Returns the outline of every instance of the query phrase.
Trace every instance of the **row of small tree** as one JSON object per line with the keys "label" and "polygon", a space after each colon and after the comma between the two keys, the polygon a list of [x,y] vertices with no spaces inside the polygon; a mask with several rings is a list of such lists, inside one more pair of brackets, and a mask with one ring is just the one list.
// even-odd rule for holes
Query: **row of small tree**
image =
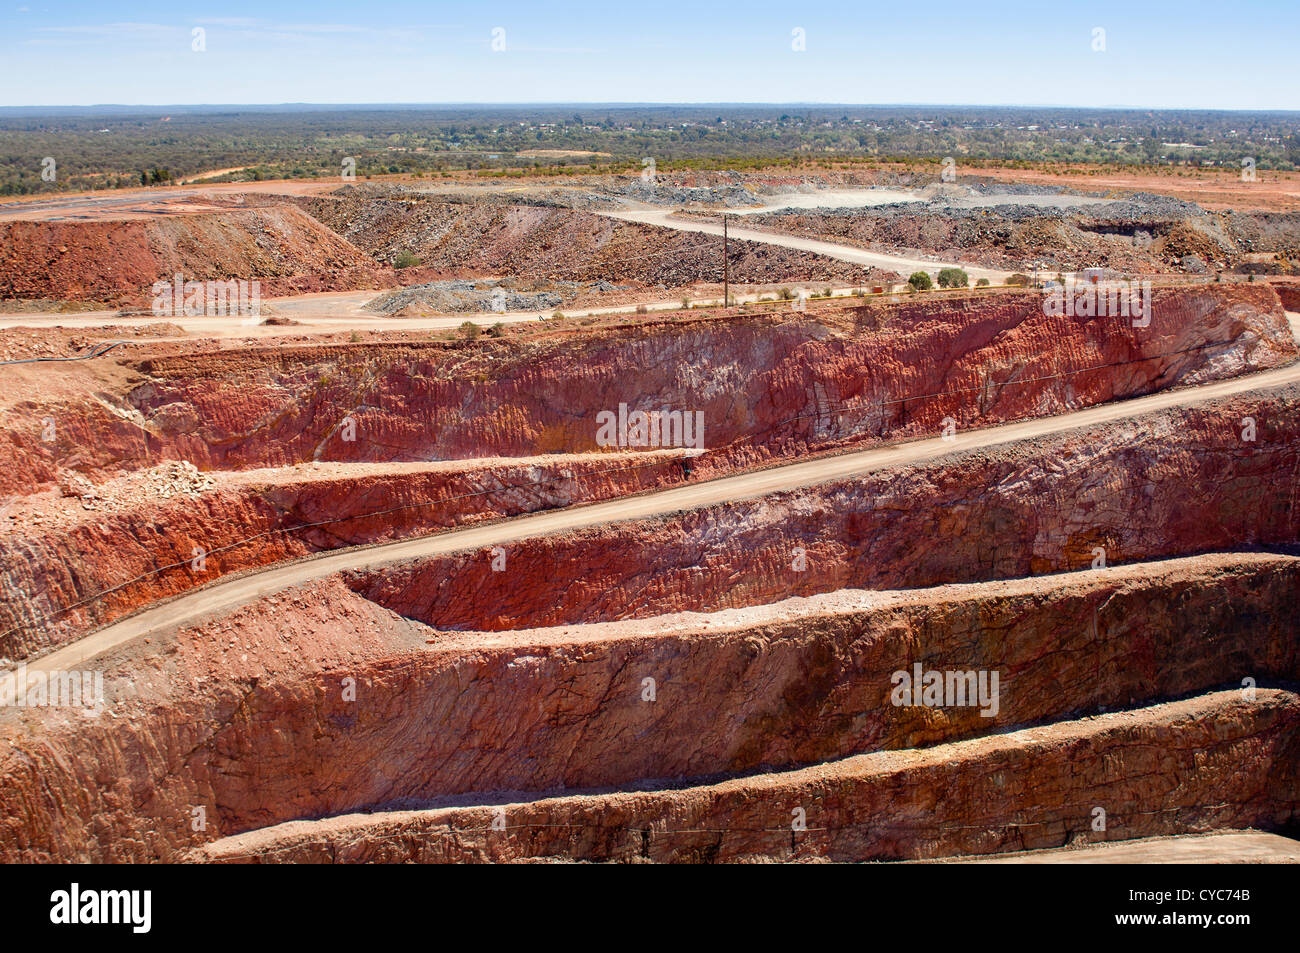
{"label": "row of small tree", "polygon": [[[941,269],[936,277],[939,288],[965,288],[970,286],[970,280],[968,274],[960,268],[951,267]],[[918,291],[929,290],[934,287],[934,283],[929,274],[923,271],[916,271],[909,277],[908,283],[913,289]],[[987,279],[981,279],[980,283],[988,285]]]}

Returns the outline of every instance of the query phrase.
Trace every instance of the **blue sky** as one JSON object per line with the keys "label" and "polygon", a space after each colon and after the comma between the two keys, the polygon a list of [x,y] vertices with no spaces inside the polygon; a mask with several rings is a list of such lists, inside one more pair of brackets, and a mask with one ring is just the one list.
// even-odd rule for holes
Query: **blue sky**
{"label": "blue sky", "polygon": [[[565,3],[316,2],[200,3],[0,2],[0,105],[451,102],[784,102],[1068,105],[1300,110],[1300,0],[1061,2],[950,2],[688,2],[649,0]],[[205,30],[205,51],[192,50],[194,28]],[[504,30],[504,51],[492,50],[493,29]],[[794,29],[804,30],[805,50],[792,50]],[[1105,30],[1105,51],[1093,51],[1096,28]]]}

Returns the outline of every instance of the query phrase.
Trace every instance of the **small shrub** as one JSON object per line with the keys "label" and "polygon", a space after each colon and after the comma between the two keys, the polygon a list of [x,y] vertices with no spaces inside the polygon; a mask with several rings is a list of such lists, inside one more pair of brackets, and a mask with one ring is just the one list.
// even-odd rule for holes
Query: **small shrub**
{"label": "small shrub", "polygon": [[481,328],[476,323],[467,320],[458,327],[458,333],[467,340],[474,340],[481,334]]}
{"label": "small shrub", "polygon": [[1019,287],[1027,287],[1030,283],[1030,277],[1021,273],[1014,273],[1007,278],[1005,282],[1006,286]]}
{"label": "small shrub", "polygon": [[397,256],[394,262],[394,268],[403,269],[420,265],[420,260],[414,253],[409,250],[402,250]]}
{"label": "small shrub", "polygon": [[635,310],[638,315],[643,315],[648,313],[648,306],[644,304],[638,304]]}
{"label": "small shrub", "polygon": [[983,287],[990,286],[990,281],[986,278],[981,278],[976,281],[976,287]]}
{"label": "small shrub", "polygon": [[683,296],[680,300],[681,309],[686,310],[691,307],[691,298]]}
{"label": "small shrub", "polygon": [[505,325],[501,322],[497,322],[486,332],[490,336],[496,338],[502,337],[505,332]]}
{"label": "small shrub", "polygon": [[929,290],[933,287],[933,283],[928,273],[921,271],[916,271],[908,279],[908,283],[911,287],[913,292],[924,290]]}
{"label": "small shrub", "polygon": [[555,310],[550,316],[552,320],[562,320],[566,317],[563,312],[559,310]]}
{"label": "small shrub", "polygon": [[969,286],[969,276],[965,271],[959,268],[944,268],[939,271],[938,276],[938,283],[941,288],[965,288]]}

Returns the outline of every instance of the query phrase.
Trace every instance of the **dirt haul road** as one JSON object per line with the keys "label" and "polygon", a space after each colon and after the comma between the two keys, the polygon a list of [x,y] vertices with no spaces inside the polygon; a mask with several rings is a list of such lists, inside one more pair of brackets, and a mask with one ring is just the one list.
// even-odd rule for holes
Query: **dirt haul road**
{"label": "dirt haul road", "polygon": [[[1090,408],[1081,411],[957,434],[955,439],[936,438],[807,461],[613,501],[551,511],[487,525],[366,548],[338,550],[322,556],[271,567],[194,591],[114,624],[41,658],[26,662],[29,671],[62,671],[71,669],[93,657],[165,626],[170,627],[345,570],[367,568],[411,559],[486,548],[521,539],[571,531],[611,522],[650,518],[838,480],[884,468],[911,465],[965,451],[1023,441],[1175,407],[1189,407],[1213,399],[1300,382],[1300,363],[1276,370]],[[1291,315],[1293,329],[1297,328],[1297,315]]]}
{"label": "dirt haul road", "polygon": [[[991,282],[1002,283],[1013,273],[975,266],[880,254],[853,247],[820,240],[732,226],[728,226],[728,235],[735,239],[775,245],[787,248],[806,251],[855,264],[899,272],[905,276],[915,271],[933,272],[945,267],[959,267],[966,271],[972,282],[986,277]],[[596,214],[623,220],[721,236],[724,230],[720,224],[673,219],[674,210],[646,209],[630,211],[597,211]]]}
{"label": "dirt haul road", "polygon": [[[196,336],[215,338],[269,338],[300,335],[311,332],[449,330],[468,322],[482,326],[530,322],[547,319],[558,309],[569,319],[636,313],[643,306],[646,312],[676,312],[682,310],[680,299],[651,299],[643,302],[575,309],[567,308],[527,311],[460,313],[452,315],[421,317],[380,316],[362,309],[365,304],[381,295],[381,291],[321,292],[266,300],[267,316],[286,317],[297,323],[289,325],[264,325],[262,316],[170,316],[134,315],[123,318],[117,310],[75,313],[17,312],[0,315],[0,328],[69,328],[102,329],[114,325],[145,327],[153,325],[174,326]],[[773,291],[758,293],[731,293],[733,305],[775,299]],[[722,307],[721,296],[713,298],[691,298],[692,308]],[[852,298],[855,287],[832,288],[832,298]]]}

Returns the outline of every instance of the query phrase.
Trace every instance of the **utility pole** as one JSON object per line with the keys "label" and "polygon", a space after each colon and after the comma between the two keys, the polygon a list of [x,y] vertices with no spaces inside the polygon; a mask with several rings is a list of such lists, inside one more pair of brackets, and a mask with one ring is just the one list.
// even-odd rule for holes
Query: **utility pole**
{"label": "utility pole", "polygon": [[724,258],[723,262],[724,278],[724,308],[729,307],[730,303],[729,292],[729,250],[728,227],[728,216],[724,212],[723,217],[724,239]]}

